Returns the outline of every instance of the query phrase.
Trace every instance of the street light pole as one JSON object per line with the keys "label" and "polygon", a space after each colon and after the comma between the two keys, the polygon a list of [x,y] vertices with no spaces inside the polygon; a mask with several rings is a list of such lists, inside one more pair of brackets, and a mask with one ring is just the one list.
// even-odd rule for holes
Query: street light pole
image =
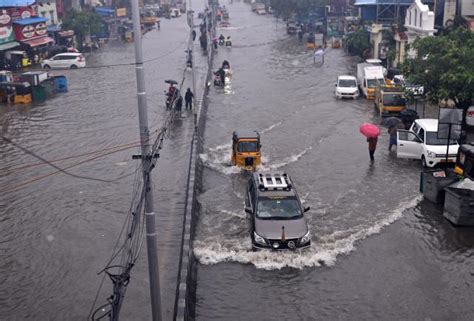
{"label": "street light pole", "polygon": [[152,311],[152,321],[162,321],[158,261],[157,244],[155,226],[155,215],[153,203],[153,191],[151,181],[151,163],[153,156],[150,149],[147,107],[146,93],[144,72],[143,61],[141,31],[139,11],[138,0],[131,0],[132,7],[132,11],[135,53],[135,63],[137,90],[139,125],[141,148],[141,155],[143,172],[145,196],[144,201],[146,231],[147,251],[149,270],[149,277]]}

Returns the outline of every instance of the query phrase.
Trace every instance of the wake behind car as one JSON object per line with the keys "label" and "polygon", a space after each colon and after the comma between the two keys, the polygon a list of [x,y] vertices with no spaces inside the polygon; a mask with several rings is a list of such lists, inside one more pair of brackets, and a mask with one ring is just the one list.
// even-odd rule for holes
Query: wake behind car
{"label": "wake behind car", "polygon": [[308,211],[309,207],[303,208],[297,193],[288,175],[284,173],[276,173],[256,172],[248,182],[247,189],[246,205],[245,210],[250,216],[250,230],[253,249],[272,249],[276,250],[304,248],[310,246],[311,242],[311,236],[303,213]]}
{"label": "wake behind car", "polygon": [[73,69],[82,68],[86,67],[86,61],[84,56],[80,53],[74,53],[61,53],[54,56],[48,59],[45,59],[41,64],[42,69],[60,68],[66,68]]}

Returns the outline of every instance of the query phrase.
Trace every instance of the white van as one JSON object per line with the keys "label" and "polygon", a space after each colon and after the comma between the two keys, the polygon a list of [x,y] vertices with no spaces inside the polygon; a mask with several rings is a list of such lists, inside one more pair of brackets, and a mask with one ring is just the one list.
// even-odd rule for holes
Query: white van
{"label": "white van", "polygon": [[[416,119],[413,123],[409,130],[398,130],[397,135],[397,158],[420,159],[424,167],[433,167],[440,163],[445,163],[446,159],[447,143],[447,139],[442,139],[438,138],[438,119]],[[451,139],[449,143],[449,149],[448,162],[451,163],[455,162],[459,146],[455,139]]]}
{"label": "white van", "polygon": [[335,95],[337,99],[348,98],[357,99],[359,95],[357,80],[354,76],[346,75],[340,75],[342,76],[338,76],[337,82],[336,84]]}

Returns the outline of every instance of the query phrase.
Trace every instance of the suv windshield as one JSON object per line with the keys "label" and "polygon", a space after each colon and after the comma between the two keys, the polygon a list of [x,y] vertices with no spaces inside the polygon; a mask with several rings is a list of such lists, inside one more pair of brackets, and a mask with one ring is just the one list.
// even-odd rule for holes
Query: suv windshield
{"label": "suv windshield", "polygon": [[386,106],[405,106],[406,104],[405,98],[400,94],[384,94],[383,99],[383,104]]}
{"label": "suv windshield", "polygon": [[338,86],[341,87],[357,87],[355,80],[345,79],[340,79],[339,82]]}
{"label": "suv windshield", "polygon": [[[447,139],[441,139],[437,137],[437,132],[426,132],[426,145],[447,145]],[[452,139],[450,141],[450,145],[456,144],[456,140]]]}
{"label": "suv windshield", "polygon": [[293,219],[302,217],[302,212],[298,202],[295,197],[286,197],[284,198],[262,198],[258,200],[257,209],[257,217],[263,219]]}
{"label": "suv windshield", "polygon": [[243,141],[238,143],[238,152],[257,152],[258,150],[258,145],[257,141]]}

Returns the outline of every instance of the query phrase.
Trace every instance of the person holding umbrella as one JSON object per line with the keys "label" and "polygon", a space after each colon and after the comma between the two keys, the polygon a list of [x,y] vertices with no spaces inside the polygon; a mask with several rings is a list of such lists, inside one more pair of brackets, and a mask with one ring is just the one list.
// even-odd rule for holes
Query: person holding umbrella
{"label": "person holding umbrella", "polygon": [[365,123],[360,126],[359,130],[367,139],[369,154],[371,163],[375,162],[374,161],[374,155],[376,148],[378,140],[378,136],[380,135],[380,129],[376,126],[372,124],[368,123]]}
{"label": "person holding umbrella", "polygon": [[392,146],[397,145],[397,128],[404,129],[404,126],[400,118],[394,117],[389,117],[383,121],[383,124],[387,126],[388,127],[389,141],[389,145],[388,150],[391,151],[392,147]]}

